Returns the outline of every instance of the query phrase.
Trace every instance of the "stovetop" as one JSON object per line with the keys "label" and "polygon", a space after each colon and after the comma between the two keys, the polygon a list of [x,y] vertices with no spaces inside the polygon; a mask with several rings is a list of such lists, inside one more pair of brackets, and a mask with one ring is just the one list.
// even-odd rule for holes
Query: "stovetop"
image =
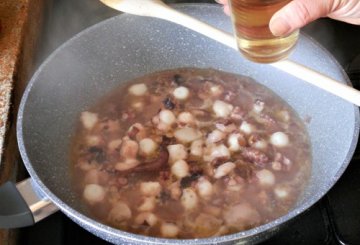
{"label": "stovetop", "polygon": [[[360,143],[348,168],[340,179],[327,195],[305,212],[291,221],[275,236],[262,243],[266,245],[271,244],[360,244],[360,177]],[[54,0],[53,4],[49,8],[45,29],[37,59],[39,64],[52,51],[64,41],[82,29],[118,13],[102,6],[96,1],[91,3],[86,0],[64,0],[58,1]],[[311,36],[329,50],[346,70],[355,88],[360,89],[360,28],[342,23],[324,19],[311,24],[302,30]],[[103,245],[108,243],[92,235],[70,220],[63,213],[59,212],[32,226],[20,229],[18,244],[25,245],[41,244],[63,245],[67,244],[78,245],[82,244]],[[166,2],[214,2],[209,0],[189,1],[182,1],[170,0]],[[68,15],[70,11],[76,15]]]}

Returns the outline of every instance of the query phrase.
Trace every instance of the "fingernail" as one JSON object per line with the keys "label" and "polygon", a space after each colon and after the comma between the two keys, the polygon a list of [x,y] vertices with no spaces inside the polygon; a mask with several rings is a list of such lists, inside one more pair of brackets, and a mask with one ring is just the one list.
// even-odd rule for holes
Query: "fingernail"
{"label": "fingernail", "polygon": [[215,2],[217,2],[219,4],[223,3],[220,1],[222,0],[215,0]]}
{"label": "fingernail", "polygon": [[288,22],[284,19],[280,17],[278,17],[273,20],[270,21],[269,25],[270,31],[271,31],[273,35],[278,36],[282,36],[287,34],[291,31],[291,27]]}

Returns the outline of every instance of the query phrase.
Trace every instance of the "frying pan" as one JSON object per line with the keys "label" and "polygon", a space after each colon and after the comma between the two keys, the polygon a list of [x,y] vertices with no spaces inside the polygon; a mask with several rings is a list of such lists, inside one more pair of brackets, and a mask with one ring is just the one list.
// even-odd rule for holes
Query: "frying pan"
{"label": "frying pan", "polygon": [[[31,177],[30,183],[36,196],[43,199],[43,207],[51,202],[63,212],[80,225],[97,236],[116,244],[126,243],[143,244],[175,244],[250,243],[256,243],[270,236],[288,221],[301,213],[315,203],[334,185],[346,168],[352,156],[357,142],[359,130],[359,112],[357,107],[320,89],[304,83],[298,79],[266,65],[255,64],[244,59],[235,51],[185,28],[157,19],[122,14],[98,24],[82,32],[61,46],[42,64],[29,83],[22,100],[18,115],[17,134],[20,151],[25,165]],[[310,180],[304,192],[293,209],[287,214],[271,222],[249,230],[230,235],[213,238],[185,240],[153,238],[124,232],[104,225],[86,216],[80,203],[71,186],[69,159],[70,141],[80,112],[85,110],[107,93],[123,82],[156,71],[188,66],[203,68],[213,68],[252,77],[278,94],[294,108],[301,118],[308,119],[307,127],[312,145],[313,163]],[[344,83],[350,82],[343,70],[331,55],[308,37],[302,35],[291,59],[308,66]],[[36,215],[27,220],[28,214],[23,206],[29,203],[27,198],[12,199],[8,189],[9,185],[0,189],[0,210],[8,210],[11,205],[19,212],[13,215],[1,213],[0,225],[10,227],[32,224]],[[219,7],[202,4],[176,5],[179,10],[209,23],[226,31],[231,32],[230,19],[224,15]],[[4,202],[5,195],[10,198]]]}

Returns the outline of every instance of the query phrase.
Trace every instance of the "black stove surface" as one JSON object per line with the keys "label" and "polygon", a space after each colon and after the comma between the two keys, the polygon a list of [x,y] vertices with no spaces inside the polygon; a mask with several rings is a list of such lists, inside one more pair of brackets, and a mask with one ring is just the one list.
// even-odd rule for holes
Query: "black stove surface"
{"label": "black stove surface", "polygon": [[[285,225],[281,231],[268,240],[262,243],[266,245],[273,244],[360,244],[360,143],[352,160],[344,174],[328,194],[308,210]],[[51,14],[45,27],[46,33],[43,38],[42,49],[38,58],[39,63],[56,47],[77,32],[103,19],[113,16],[117,13],[97,5],[95,6],[84,0],[65,0],[59,1],[55,0],[51,6]],[[360,89],[360,28],[329,20],[320,20],[306,27],[303,31],[313,37],[329,50],[346,70],[355,88]],[[96,237],[83,229],[60,212],[58,212],[33,226],[20,229],[18,245],[41,245],[45,244],[60,245],[70,244],[75,245],[86,244],[97,245],[109,243]],[[66,26],[66,22],[74,22],[73,18],[65,18],[66,13],[77,5],[81,7],[75,16],[77,25],[69,24],[70,28],[65,29],[66,35],[64,36],[63,28],[58,28],[61,22],[61,27]],[[213,2],[205,0],[200,1],[166,1],[169,2]],[[331,37],[329,42],[329,32]]]}

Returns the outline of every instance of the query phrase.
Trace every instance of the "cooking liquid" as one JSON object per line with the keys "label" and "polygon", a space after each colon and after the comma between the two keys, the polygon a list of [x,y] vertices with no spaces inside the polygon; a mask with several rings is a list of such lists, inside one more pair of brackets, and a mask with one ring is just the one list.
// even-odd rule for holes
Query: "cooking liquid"
{"label": "cooking liquid", "polygon": [[238,47],[241,53],[250,60],[261,63],[269,63],[277,61],[287,57],[295,45],[298,38],[298,31],[296,31],[287,36],[277,37],[272,34],[269,28],[269,22],[274,13],[291,1],[292,0],[229,0]]}
{"label": "cooking liquid", "polygon": [[[185,239],[211,237],[234,233],[267,223],[285,214],[294,207],[306,184],[311,170],[311,147],[305,126],[297,114],[283,101],[270,90],[247,77],[209,69],[182,68],[173,70],[161,71],[141,77],[123,84],[89,110],[99,116],[97,122],[90,130],[79,124],[73,139],[72,152],[73,187],[79,195],[79,201],[83,201],[87,208],[87,214],[105,224],[119,229],[138,234],[157,237],[167,237],[160,231],[163,223],[177,224],[179,231],[175,238]],[[220,131],[216,125],[235,128],[236,134],[243,135],[239,130],[242,120],[230,117],[224,118],[215,118],[212,105],[216,100],[225,101],[234,107],[234,113],[246,119],[253,132],[243,138],[247,145],[242,151],[253,149],[251,141],[265,139],[265,149],[253,154],[253,160],[246,160],[241,152],[232,152],[229,159],[223,157],[209,162],[206,155],[200,156],[192,155],[190,145],[180,143],[174,136],[174,128],[185,127],[176,123],[166,132],[156,126],[156,118],[160,110],[167,108],[179,119],[180,113],[186,112],[193,116],[196,123],[188,127],[201,131],[204,147],[202,153],[213,154],[215,143],[205,144],[205,140],[211,132]],[[124,159],[121,146],[111,149],[111,142],[123,139],[121,144],[131,136],[135,141],[140,131],[129,131],[136,123],[145,128],[145,134],[141,134],[158,142],[160,149],[167,149],[168,145],[181,144],[187,151],[186,161],[189,167],[189,174],[180,180],[174,174],[168,161],[163,166],[157,165],[152,169],[137,171],[132,168],[124,172],[117,170],[116,165]],[[188,209],[184,207],[180,197],[186,188],[196,191],[201,177],[209,181],[212,194],[205,198],[196,194],[190,200],[195,203],[196,207]],[[140,209],[146,199],[139,186],[141,182],[154,181],[160,184],[162,190],[154,200],[156,204]],[[89,202],[84,197],[84,189],[89,184],[99,184],[106,190],[104,199],[96,203]],[[279,131],[286,133],[291,141],[288,147],[278,148],[267,142],[273,133]],[[226,176],[218,179],[212,176],[215,167],[227,162],[233,162],[237,167]],[[173,91],[180,86],[188,88],[190,92],[188,99],[179,101],[174,98]],[[134,84],[146,84],[147,92],[141,96],[135,96],[127,91]],[[259,180],[259,171],[264,171],[273,175],[274,183],[263,186]],[[151,225],[141,219],[145,212],[152,213],[158,219]],[[124,207],[118,208],[119,203],[125,203],[129,206],[131,218],[124,216]],[[215,144],[227,148],[227,135],[235,129],[223,133],[225,138]],[[259,155],[266,154],[267,164],[258,165]],[[260,102],[265,103],[261,113],[255,113],[254,108]],[[138,155],[140,166],[149,166],[144,156]],[[158,158],[155,153],[149,160]],[[266,173],[263,178],[269,180]],[[143,105],[134,107],[139,102]]]}

